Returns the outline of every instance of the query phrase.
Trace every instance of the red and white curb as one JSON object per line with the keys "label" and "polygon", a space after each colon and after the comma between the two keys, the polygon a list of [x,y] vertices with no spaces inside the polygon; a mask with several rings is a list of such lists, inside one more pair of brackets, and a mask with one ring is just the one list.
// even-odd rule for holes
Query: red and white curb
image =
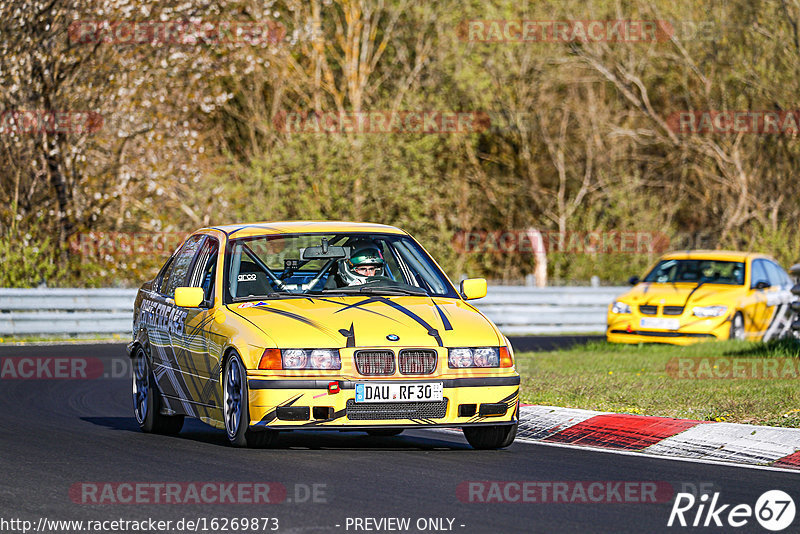
{"label": "red and white curb", "polygon": [[669,457],[776,467],[800,470],[800,429],[701,421],[650,416],[609,413],[578,409],[523,404],[520,408],[520,421],[517,436],[518,440],[591,447]]}

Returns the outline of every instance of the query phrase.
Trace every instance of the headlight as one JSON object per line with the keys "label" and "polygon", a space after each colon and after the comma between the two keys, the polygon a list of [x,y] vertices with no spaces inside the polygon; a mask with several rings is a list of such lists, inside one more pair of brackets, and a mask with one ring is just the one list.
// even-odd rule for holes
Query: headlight
{"label": "headlight", "polygon": [[615,301],[612,306],[612,313],[621,314],[630,314],[631,310],[630,305],[619,301]]}
{"label": "headlight", "polygon": [[332,370],[337,370],[341,369],[341,361],[340,356],[337,350],[325,349],[283,349],[281,353],[283,369],[309,369]]}
{"label": "headlight", "polygon": [[693,315],[700,317],[718,317],[724,315],[727,311],[727,306],[706,306],[704,307],[694,307],[692,311]]}
{"label": "headlight", "polygon": [[484,368],[496,368],[500,366],[500,350],[496,347],[481,347],[477,348],[453,348],[449,349],[448,358],[449,368],[473,368],[477,367]]}

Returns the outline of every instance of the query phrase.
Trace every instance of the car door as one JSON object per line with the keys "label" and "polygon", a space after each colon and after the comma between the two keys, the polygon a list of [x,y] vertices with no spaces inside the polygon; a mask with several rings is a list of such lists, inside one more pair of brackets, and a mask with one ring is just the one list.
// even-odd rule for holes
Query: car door
{"label": "car door", "polygon": [[219,384],[222,343],[212,331],[214,324],[214,283],[216,275],[219,253],[219,241],[215,238],[209,235],[202,245],[187,281],[187,287],[203,287],[205,299],[199,308],[181,308],[186,312],[183,348],[186,360],[190,362],[193,374],[190,390],[191,400],[198,404],[197,408],[201,417],[209,417],[208,409],[222,406]]}
{"label": "car door", "polygon": [[191,404],[190,384],[194,373],[191,362],[186,356],[184,334],[186,311],[174,305],[175,288],[185,286],[191,267],[206,236],[196,235],[188,238],[179,250],[175,253],[159,287],[148,304],[147,311],[150,315],[148,322],[148,335],[150,342],[154,376],[160,390],[170,409],[176,412],[194,416],[197,415]]}
{"label": "car door", "polygon": [[791,319],[790,303],[792,299],[791,290],[791,281],[786,272],[775,262],[763,259],[769,281],[770,287],[767,292],[767,316],[765,330],[764,341],[782,336],[789,330]]}
{"label": "car door", "polygon": [[761,259],[755,259],[752,263],[752,268],[750,284],[750,289],[752,296],[751,302],[747,319],[750,319],[751,327],[748,333],[756,336],[756,339],[761,339],[766,330],[772,311],[768,303],[768,293],[771,288],[771,286],[765,260]]}

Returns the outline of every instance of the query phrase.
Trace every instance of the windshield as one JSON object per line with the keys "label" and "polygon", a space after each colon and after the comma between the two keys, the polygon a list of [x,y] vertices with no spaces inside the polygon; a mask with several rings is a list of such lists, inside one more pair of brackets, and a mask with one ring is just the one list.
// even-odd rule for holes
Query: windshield
{"label": "windshield", "polygon": [[686,259],[684,260],[662,260],[656,266],[644,279],[643,282],[666,283],[672,283],[681,282],[698,284],[702,283],[736,285],[744,285],[745,269],[743,262],[724,261],[700,259]]}
{"label": "windshield", "polygon": [[426,295],[459,298],[451,284],[420,246],[410,237],[399,235],[356,233],[335,234],[282,234],[232,240],[229,244],[226,267],[226,302],[232,302],[302,295],[324,295],[328,296],[358,294],[409,295]]}

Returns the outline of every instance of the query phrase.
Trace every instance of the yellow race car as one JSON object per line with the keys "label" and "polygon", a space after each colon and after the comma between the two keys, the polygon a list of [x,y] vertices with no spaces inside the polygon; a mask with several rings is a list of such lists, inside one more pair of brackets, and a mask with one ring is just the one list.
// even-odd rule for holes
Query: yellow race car
{"label": "yellow race car", "polygon": [[615,300],[608,306],[606,335],[609,342],[626,343],[659,342],[685,345],[703,340],[724,339],[766,340],[786,335],[790,332],[791,322],[792,282],[787,273],[771,257],[760,254],[725,251],[687,251],[665,254],[642,280],[633,276],[630,281],[635,287]]}
{"label": "yellow race car", "polygon": [[264,447],[274,443],[279,430],[363,430],[373,435],[393,436],[408,428],[459,427],[472,447],[483,449],[507,447],[516,436],[520,379],[509,340],[467,300],[484,297],[488,288],[484,279],[466,279],[456,288],[424,249],[403,230],[385,225],[343,222],[274,222],[202,228],[188,237],[152,280],[142,285],[135,302],[132,342],[127,347],[133,362],[133,400],[135,417],[144,432],[178,433],[187,415],[224,430],[234,446]]}

